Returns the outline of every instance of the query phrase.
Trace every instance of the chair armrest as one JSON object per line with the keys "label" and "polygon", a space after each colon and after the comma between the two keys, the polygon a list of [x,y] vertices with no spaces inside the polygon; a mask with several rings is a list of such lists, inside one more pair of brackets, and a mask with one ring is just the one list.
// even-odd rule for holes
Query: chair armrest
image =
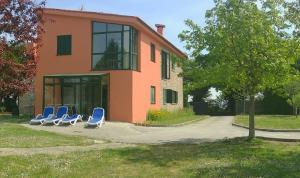
{"label": "chair armrest", "polygon": [[35,118],[36,119],[38,119],[42,117],[42,114],[38,114]]}
{"label": "chair armrest", "polygon": [[53,114],[49,114],[47,118],[45,119],[52,119],[56,116]]}
{"label": "chair armrest", "polygon": [[70,116],[68,114],[64,114],[62,117],[62,120],[66,119],[66,118]]}

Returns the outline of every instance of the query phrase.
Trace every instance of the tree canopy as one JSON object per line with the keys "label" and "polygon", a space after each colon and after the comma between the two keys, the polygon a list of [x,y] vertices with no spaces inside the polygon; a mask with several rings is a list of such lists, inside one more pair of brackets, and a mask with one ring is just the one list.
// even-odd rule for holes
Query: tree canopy
{"label": "tree canopy", "polygon": [[254,102],[255,95],[265,90],[279,87],[288,79],[291,74],[297,75],[297,71],[290,66],[294,64],[297,58],[298,45],[294,39],[294,36],[290,33],[291,23],[286,17],[287,5],[283,0],[270,0],[266,1],[252,0],[215,0],[215,7],[205,13],[206,23],[204,27],[199,26],[190,20],[186,20],[186,24],[189,29],[182,32],[179,36],[181,40],[185,42],[187,49],[191,51],[191,55],[194,59],[206,52],[208,61],[204,67],[196,67],[189,73],[192,73],[198,86],[214,84],[222,85],[224,88],[244,96],[249,96],[250,100],[249,123],[249,138],[255,137],[254,126]]}
{"label": "tree canopy", "polygon": [[42,8],[45,4],[45,2],[35,3],[34,1],[26,0],[5,0],[0,2],[0,72],[0,103],[6,97],[16,97],[25,93],[32,87],[32,80],[35,74],[37,59],[35,53],[40,44],[39,34],[43,32],[41,24],[43,23],[42,16]]}

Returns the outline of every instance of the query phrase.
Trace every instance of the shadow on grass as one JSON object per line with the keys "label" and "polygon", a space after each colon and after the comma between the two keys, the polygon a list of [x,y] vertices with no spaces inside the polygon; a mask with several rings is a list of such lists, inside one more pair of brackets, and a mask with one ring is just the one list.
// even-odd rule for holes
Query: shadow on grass
{"label": "shadow on grass", "polygon": [[237,138],[213,142],[197,144],[171,144],[155,145],[117,150],[109,150],[122,157],[128,162],[140,165],[146,164],[150,164],[157,167],[168,169],[175,166],[185,172],[187,176],[204,177],[300,177],[300,151],[299,144],[293,144],[283,143],[264,141],[257,139],[249,141],[245,138]]}
{"label": "shadow on grass", "polygon": [[0,123],[28,123],[32,118],[29,116],[18,116],[20,117],[16,116],[0,116]]}

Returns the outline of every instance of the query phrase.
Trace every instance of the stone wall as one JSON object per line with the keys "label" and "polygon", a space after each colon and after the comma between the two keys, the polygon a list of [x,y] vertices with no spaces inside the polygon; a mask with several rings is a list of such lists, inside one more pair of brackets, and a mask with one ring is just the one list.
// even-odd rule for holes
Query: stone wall
{"label": "stone wall", "polygon": [[[178,76],[182,71],[181,67],[175,65],[174,69],[173,69],[171,64],[170,69],[170,79],[162,79],[161,82],[161,102],[161,107],[162,109],[166,109],[170,111],[172,111],[183,108],[183,78]],[[164,104],[163,100],[164,102],[163,90],[165,89],[171,89],[178,92],[178,103],[176,104],[172,104],[166,103]]]}

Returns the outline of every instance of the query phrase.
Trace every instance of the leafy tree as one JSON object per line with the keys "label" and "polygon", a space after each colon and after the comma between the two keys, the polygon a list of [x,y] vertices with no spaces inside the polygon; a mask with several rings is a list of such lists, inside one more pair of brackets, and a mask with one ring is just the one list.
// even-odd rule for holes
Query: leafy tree
{"label": "leafy tree", "polygon": [[300,93],[300,80],[296,78],[292,78],[294,79],[290,79],[283,87],[283,91],[284,93],[283,95],[287,98],[287,102],[292,106],[294,111],[294,115],[297,117],[298,112],[296,111],[298,110],[297,107],[299,107],[298,104],[298,96]]}
{"label": "leafy tree", "polygon": [[254,119],[255,111],[255,95],[262,92],[267,88],[274,88],[283,83],[293,70],[291,66],[294,62],[295,57],[294,54],[296,48],[295,43],[292,43],[287,32],[289,27],[282,12],[284,0],[276,0],[261,1],[257,0],[215,0],[215,7],[206,12],[206,23],[205,27],[200,27],[191,20],[187,20],[186,24],[190,29],[182,32],[179,36],[186,44],[186,48],[192,52],[191,56],[195,58],[205,50],[209,60],[213,60],[204,68],[194,67],[193,72],[194,76],[198,86],[214,83],[219,84],[232,91],[246,97],[249,97],[250,106],[249,111],[249,139],[255,138],[255,123]]}
{"label": "leafy tree", "polygon": [[43,1],[38,3],[28,0],[4,0],[0,2],[0,72],[0,103],[6,98],[11,97],[15,100],[21,95],[28,91],[32,85],[32,80],[35,74],[36,68],[36,58],[35,53],[40,45],[39,33],[43,32],[41,25],[43,23],[42,18],[42,8],[46,3]]}
{"label": "leafy tree", "polygon": [[298,116],[298,109],[300,106],[300,93],[299,93],[293,97],[294,103],[296,109],[295,111],[296,119]]}

